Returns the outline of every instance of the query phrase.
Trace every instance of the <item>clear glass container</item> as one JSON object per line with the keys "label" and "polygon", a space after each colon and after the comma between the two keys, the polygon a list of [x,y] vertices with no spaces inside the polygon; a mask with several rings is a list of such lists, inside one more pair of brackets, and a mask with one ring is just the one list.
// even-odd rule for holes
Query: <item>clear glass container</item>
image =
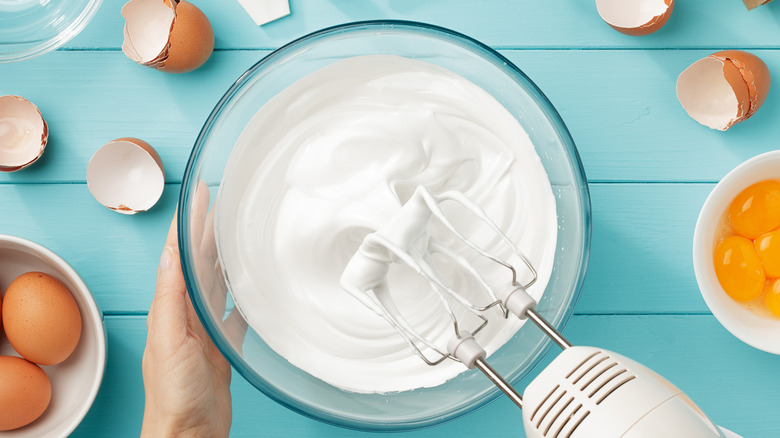
{"label": "clear glass container", "polygon": [[31,58],[56,49],[77,35],[87,24],[92,18],[101,4],[102,0],[0,0],[0,62],[11,62]]}
{"label": "clear glass container", "polygon": [[[437,64],[461,75],[488,91],[515,116],[530,136],[551,181],[557,203],[558,225],[558,243],[552,275],[538,310],[561,330],[573,312],[585,273],[590,245],[590,205],[586,179],[573,140],[559,115],[544,95],[524,73],[496,51],[470,38],[450,30],[425,24],[396,21],[372,21],[337,26],[302,37],[268,55],[244,73],[226,93],[211,113],[197,139],[183,179],[178,212],[179,239],[183,270],[192,302],[207,331],[235,369],[263,393],[292,410],[328,423],[361,430],[388,431],[407,430],[441,423],[472,411],[498,397],[500,393],[480,371],[468,371],[440,386],[390,394],[360,394],[343,391],[311,376],[292,365],[266,345],[235,309],[218,261],[214,237],[213,206],[228,156],[247,123],[268,100],[302,77],[343,58],[372,54],[393,54]],[[506,345],[489,357],[490,364],[521,390],[533,376],[532,371],[550,348],[551,342],[530,324],[526,324]]]}

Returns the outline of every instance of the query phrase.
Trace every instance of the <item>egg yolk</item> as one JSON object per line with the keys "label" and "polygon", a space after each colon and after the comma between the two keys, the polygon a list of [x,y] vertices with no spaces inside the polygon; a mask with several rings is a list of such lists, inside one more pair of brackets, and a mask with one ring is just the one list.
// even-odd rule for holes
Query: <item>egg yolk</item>
{"label": "egg yolk", "polygon": [[766,306],[771,313],[776,316],[780,318],[780,279],[773,282],[770,288],[768,288],[764,301]]}
{"label": "egg yolk", "polygon": [[734,200],[730,206],[729,211],[731,225],[737,234],[754,239],[780,226],[780,181],[769,180],[757,183],[742,191]]}
{"label": "egg yolk", "polygon": [[715,249],[714,258],[715,271],[718,279],[725,292],[736,301],[745,302],[754,300],[760,295],[764,287],[766,277],[757,252],[752,241],[740,236],[730,236],[722,241]]}
{"label": "egg yolk", "polygon": [[775,230],[760,237],[754,241],[755,246],[759,256],[759,258],[764,268],[766,276],[772,278],[776,278],[780,277],[780,230]]}

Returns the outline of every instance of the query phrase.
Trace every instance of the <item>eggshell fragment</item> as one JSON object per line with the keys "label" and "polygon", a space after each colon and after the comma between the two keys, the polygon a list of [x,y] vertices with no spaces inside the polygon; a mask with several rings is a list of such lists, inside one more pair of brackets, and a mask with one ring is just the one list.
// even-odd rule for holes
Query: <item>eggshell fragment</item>
{"label": "eggshell fragment", "polygon": [[0,431],[6,431],[16,429],[31,423],[41,416],[47,408],[51,400],[51,382],[43,370],[38,366],[18,357],[8,356],[0,356]]}
{"label": "eggshell fragment", "polygon": [[250,16],[258,26],[277,20],[290,14],[289,0],[237,0],[242,7]]}
{"label": "eggshell fragment", "polygon": [[648,35],[660,29],[668,21],[674,6],[674,0],[596,0],[596,4],[599,14],[606,23],[616,30],[627,35],[638,36]]}
{"label": "eggshell fragment", "polygon": [[42,156],[48,140],[48,127],[39,110],[33,103],[19,96],[7,95],[0,97],[0,171],[11,172],[19,170],[29,166]]}
{"label": "eggshell fragment", "polygon": [[725,131],[735,124],[746,120],[756,113],[767,97],[771,81],[769,70],[761,59],[747,52],[731,50],[714,53],[694,63],[680,74],[677,81],[677,97],[686,112],[698,122],[713,129]]}
{"label": "eggshell fragment", "polygon": [[151,145],[141,139],[126,137],[109,142],[98,150],[89,161],[87,168],[87,184],[90,191],[97,201],[109,208],[122,214],[133,214],[147,210],[154,206],[161,196],[164,188],[164,168],[161,158]]}
{"label": "eggshell fragment", "polygon": [[21,356],[32,362],[43,365],[56,365],[66,360],[75,349],[81,336],[82,320],[78,305],[68,289],[54,277],[41,272],[28,272],[17,277],[7,289],[2,312],[2,317],[8,341]]}
{"label": "eggshell fragment", "polygon": [[205,15],[194,5],[184,0],[129,0],[122,9],[122,14],[125,19],[123,50],[127,57],[140,64],[171,73],[181,73],[193,70],[205,63],[212,53],[214,45],[213,29]]}
{"label": "eggshell fragment", "polygon": [[751,10],[761,5],[763,5],[768,3],[773,0],[743,0],[748,10]]}

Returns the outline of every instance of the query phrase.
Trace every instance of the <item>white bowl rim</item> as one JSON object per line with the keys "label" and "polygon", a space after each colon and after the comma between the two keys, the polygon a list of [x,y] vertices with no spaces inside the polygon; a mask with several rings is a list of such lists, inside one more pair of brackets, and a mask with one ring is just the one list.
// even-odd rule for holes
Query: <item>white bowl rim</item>
{"label": "white bowl rim", "polygon": [[102,382],[105,370],[107,351],[107,344],[102,312],[99,309],[86,285],[74,269],[59,256],[47,248],[39,244],[23,238],[6,234],[0,234],[0,242],[10,243],[29,250],[40,256],[63,271],[76,286],[79,294],[83,295],[89,318],[100,323],[96,325],[98,338],[104,341],[97,344],[97,350],[98,372],[93,381],[88,396],[88,402],[79,407],[72,419],[71,423],[62,429],[66,436],[71,434],[80,424],[93,405]]}
{"label": "white bowl rim", "polygon": [[780,179],[780,170],[773,176],[766,176],[766,172],[756,172],[757,168],[769,169],[773,163],[775,168],[780,168],[780,150],[773,150],[751,158],[734,168],[716,185],[708,196],[701,210],[695,227],[693,243],[693,261],[694,271],[700,292],[709,309],[723,327],[746,344],[769,353],[780,355],[780,320],[772,320],[754,314],[731,299],[721,287],[715,275],[712,257],[714,248],[713,237],[718,220],[738,193],[754,183],[769,179]]}

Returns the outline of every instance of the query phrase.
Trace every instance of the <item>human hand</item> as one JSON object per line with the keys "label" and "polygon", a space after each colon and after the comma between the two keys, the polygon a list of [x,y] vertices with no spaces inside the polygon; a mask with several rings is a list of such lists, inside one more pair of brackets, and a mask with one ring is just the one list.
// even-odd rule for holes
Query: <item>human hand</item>
{"label": "human hand", "polygon": [[176,217],[173,218],[158,270],[156,291],[147,319],[148,336],[142,364],[144,387],[146,397],[141,437],[154,437],[190,436],[197,437],[228,437],[232,419],[232,411],[230,390],[231,368],[209,337],[199,320],[187,294],[180,264],[176,227]]}

